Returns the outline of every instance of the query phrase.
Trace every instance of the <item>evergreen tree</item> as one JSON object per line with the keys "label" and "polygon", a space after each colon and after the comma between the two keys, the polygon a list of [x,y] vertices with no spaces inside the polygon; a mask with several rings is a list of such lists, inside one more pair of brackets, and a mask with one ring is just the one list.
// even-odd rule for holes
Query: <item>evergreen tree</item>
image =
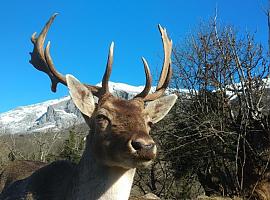
{"label": "evergreen tree", "polygon": [[59,156],[63,159],[72,161],[73,162],[78,163],[80,159],[81,154],[83,150],[84,142],[82,137],[78,135],[73,131],[72,130],[69,132],[69,136],[67,140],[65,140],[63,149]]}

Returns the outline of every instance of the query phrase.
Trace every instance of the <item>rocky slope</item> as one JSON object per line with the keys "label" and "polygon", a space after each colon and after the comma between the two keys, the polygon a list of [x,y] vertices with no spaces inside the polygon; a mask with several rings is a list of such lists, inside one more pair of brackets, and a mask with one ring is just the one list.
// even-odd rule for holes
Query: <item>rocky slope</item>
{"label": "rocky slope", "polygon": [[[36,132],[57,131],[62,130],[69,127],[83,123],[83,119],[80,113],[76,108],[69,96],[59,99],[51,100],[44,102],[36,104],[25,106],[19,107],[4,113],[0,113],[0,134],[12,133],[13,134],[24,134]],[[110,91],[115,95],[125,99],[129,99],[136,95],[139,92],[143,90],[143,86],[131,86],[126,84],[120,83],[116,83],[110,82]]]}

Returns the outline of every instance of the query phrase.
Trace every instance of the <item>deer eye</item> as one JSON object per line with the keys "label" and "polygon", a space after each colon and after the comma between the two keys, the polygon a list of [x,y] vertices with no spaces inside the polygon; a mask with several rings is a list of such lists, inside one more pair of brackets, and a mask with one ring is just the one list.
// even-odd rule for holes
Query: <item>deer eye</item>
{"label": "deer eye", "polygon": [[105,115],[99,114],[96,116],[96,121],[99,122],[108,121],[109,122],[108,116],[107,118]]}
{"label": "deer eye", "polygon": [[100,114],[96,116],[96,122],[98,126],[102,129],[107,129],[105,128],[109,125],[110,121],[105,115]]}
{"label": "deer eye", "polygon": [[107,120],[108,119],[105,115],[101,114],[98,114],[96,117],[97,120]]}
{"label": "deer eye", "polygon": [[147,123],[150,128],[154,127],[153,126],[153,122],[150,121]]}

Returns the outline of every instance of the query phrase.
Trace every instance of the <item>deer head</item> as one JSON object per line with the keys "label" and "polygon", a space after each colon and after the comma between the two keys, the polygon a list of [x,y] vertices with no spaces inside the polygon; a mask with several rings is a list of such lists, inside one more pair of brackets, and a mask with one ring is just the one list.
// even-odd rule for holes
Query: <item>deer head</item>
{"label": "deer head", "polygon": [[[146,60],[142,57],[146,76],[146,82],[145,87],[142,92],[130,100],[121,99],[112,95],[109,91],[108,83],[112,68],[114,42],[110,46],[106,69],[102,81],[101,87],[84,84],[71,75],[64,76],[56,70],[50,55],[50,43],[49,41],[44,51],[44,42],[49,29],[57,14],[54,14],[47,23],[38,37],[36,39],[36,33],[33,34],[31,39],[34,46],[30,62],[35,68],[46,73],[51,78],[51,90],[56,93],[57,84],[61,83],[67,86],[71,97],[75,105],[81,112],[86,122],[90,128],[89,138],[87,144],[98,161],[107,166],[118,167],[126,169],[147,166],[156,157],[157,149],[155,143],[150,135],[151,126],[161,120],[167,114],[174,104],[177,98],[177,95],[162,96],[167,88],[172,75],[171,60],[172,42],[168,37],[165,29],[159,26],[160,33],[161,33],[164,51],[164,61],[162,70],[156,90],[154,93],[149,94],[151,87],[152,77]],[[94,100],[94,96],[98,97],[97,105]]]}

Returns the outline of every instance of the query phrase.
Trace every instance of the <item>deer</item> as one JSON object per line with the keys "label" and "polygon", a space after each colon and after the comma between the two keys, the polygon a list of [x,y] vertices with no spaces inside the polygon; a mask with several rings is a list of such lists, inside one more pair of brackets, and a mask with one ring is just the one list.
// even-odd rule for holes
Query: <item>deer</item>
{"label": "deer", "polygon": [[[58,83],[65,85],[68,89],[72,100],[81,113],[85,121],[89,128],[89,132],[86,138],[85,149],[78,164],[75,164],[68,161],[55,161],[35,171],[29,176],[21,180],[17,180],[6,188],[4,192],[0,195],[0,200],[30,199],[45,200],[127,200],[129,197],[136,168],[144,168],[150,165],[157,156],[157,146],[150,134],[151,127],[166,116],[177,100],[177,94],[164,95],[169,84],[172,74],[171,57],[172,47],[172,43],[167,34],[166,29],[159,25],[158,26],[161,35],[164,53],[163,64],[157,86],[153,93],[150,92],[152,85],[152,76],[146,59],[142,57],[146,79],[144,89],[132,99],[126,100],[112,95],[109,90],[109,78],[112,70],[114,43],[111,43],[109,50],[106,67],[102,80],[101,86],[98,86],[82,83],[71,74],[64,75],[57,71],[50,53],[50,42],[44,47],[46,36],[57,14],[53,14],[47,22],[38,36],[36,32],[32,35],[31,40],[34,46],[31,55],[30,63],[38,70],[43,72],[48,75],[51,81],[51,88],[52,92],[56,92]],[[93,98],[98,98],[97,103]]]}
{"label": "deer", "polygon": [[46,163],[38,161],[22,160],[15,160],[11,162],[8,162],[6,166],[2,169],[4,170],[0,170],[0,192],[5,190],[9,185],[18,180],[23,179],[31,175],[33,172],[34,171],[46,165]]}

